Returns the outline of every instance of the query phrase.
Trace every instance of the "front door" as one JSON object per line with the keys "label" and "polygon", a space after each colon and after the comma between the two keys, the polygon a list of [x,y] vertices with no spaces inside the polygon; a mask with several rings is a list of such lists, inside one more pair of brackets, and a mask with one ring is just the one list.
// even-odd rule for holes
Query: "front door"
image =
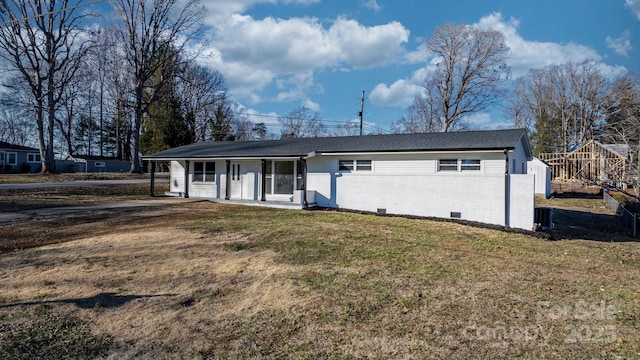
{"label": "front door", "polygon": [[238,163],[231,163],[231,172],[230,177],[231,175],[230,190],[230,198],[235,199],[242,199],[242,186],[241,165]]}

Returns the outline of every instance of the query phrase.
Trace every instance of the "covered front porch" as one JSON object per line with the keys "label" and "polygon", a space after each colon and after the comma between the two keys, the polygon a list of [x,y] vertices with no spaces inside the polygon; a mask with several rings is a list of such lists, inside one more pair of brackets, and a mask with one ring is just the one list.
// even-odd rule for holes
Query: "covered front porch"
{"label": "covered front porch", "polygon": [[[218,202],[235,203],[239,204],[294,208],[303,208],[315,205],[315,194],[306,190],[306,159],[299,158],[252,159],[240,158],[238,159],[199,159],[171,160],[171,187],[170,192],[164,194],[171,196],[203,198]],[[155,189],[155,171],[157,166],[155,161],[150,161],[148,167],[151,176],[150,189],[151,196],[156,196]]]}

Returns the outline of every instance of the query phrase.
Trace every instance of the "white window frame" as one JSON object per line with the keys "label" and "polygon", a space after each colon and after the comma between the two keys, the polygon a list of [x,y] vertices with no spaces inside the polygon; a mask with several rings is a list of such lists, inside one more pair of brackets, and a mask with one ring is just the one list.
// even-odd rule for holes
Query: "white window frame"
{"label": "white window frame", "polygon": [[344,173],[371,173],[373,170],[373,161],[370,159],[339,159],[338,162],[338,166],[339,172]]}
{"label": "white window frame", "polygon": [[482,160],[480,159],[461,159],[460,162],[460,168],[461,172],[480,172],[482,169]]}
{"label": "white window frame", "polygon": [[[5,164],[8,165],[12,166],[16,166],[18,162],[18,156],[17,152],[6,152],[5,155]],[[14,159],[14,160],[12,163],[10,160],[10,156],[13,155]]]}
{"label": "white window frame", "polygon": [[[216,183],[215,161],[197,161],[199,162],[194,162],[192,178],[192,183]],[[196,173],[196,164],[202,164],[202,173]],[[197,179],[198,175],[203,177],[201,179]]]}
{"label": "white window frame", "polygon": [[94,167],[97,168],[104,168],[106,167],[106,163],[103,161],[98,161],[94,162]]}
{"label": "white window frame", "polygon": [[[299,160],[287,159],[284,160],[280,159],[273,159],[271,160],[267,160],[267,166],[265,176],[265,183],[261,186],[265,186],[265,195],[268,200],[279,200],[288,199],[298,190],[300,190],[302,177],[301,169]],[[276,189],[276,162],[293,162],[293,189],[292,193],[280,194],[282,193],[275,193]],[[270,187],[266,185],[270,183]]]}
{"label": "white window frame", "polygon": [[39,153],[28,153],[27,156],[27,162],[32,163],[39,163],[41,162],[41,158]]}
{"label": "white window frame", "polygon": [[[444,158],[442,159],[438,159],[437,170],[439,172],[458,172],[459,170],[459,159],[448,158]],[[455,169],[453,168],[455,165]]]}
{"label": "white window frame", "polygon": [[482,172],[483,167],[483,163],[482,159],[474,158],[443,158],[437,160],[437,173],[478,173]]}

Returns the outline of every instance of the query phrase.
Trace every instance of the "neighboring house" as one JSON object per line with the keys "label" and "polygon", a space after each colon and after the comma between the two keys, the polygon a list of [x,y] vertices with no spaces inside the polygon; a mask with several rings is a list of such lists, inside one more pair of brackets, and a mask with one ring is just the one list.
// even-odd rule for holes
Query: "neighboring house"
{"label": "neighboring house", "polygon": [[551,190],[551,170],[548,164],[542,160],[534,158],[528,162],[528,173],[534,175],[535,179],[535,195],[543,195],[547,198],[551,197],[550,196]]}
{"label": "neighboring house", "polygon": [[38,172],[41,168],[41,159],[39,149],[12,144],[0,141],[0,173]]}
{"label": "neighboring house", "polygon": [[496,130],[418,134],[405,134],[320,138],[294,138],[270,141],[230,142],[200,142],[145,156],[146,161],[171,161],[171,192],[186,197],[235,200],[259,204],[291,204],[299,207],[316,206],[384,213],[460,219],[529,230],[534,228],[534,175],[527,175],[527,161],[532,158],[528,139],[524,130]]}
{"label": "neighboring house", "polygon": [[131,167],[130,161],[122,160],[112,157],[88,156],[75,155],[73,156],[69,156],[64,160],[57,161],[56,165],[58,170],[62,172],[128,172]]}

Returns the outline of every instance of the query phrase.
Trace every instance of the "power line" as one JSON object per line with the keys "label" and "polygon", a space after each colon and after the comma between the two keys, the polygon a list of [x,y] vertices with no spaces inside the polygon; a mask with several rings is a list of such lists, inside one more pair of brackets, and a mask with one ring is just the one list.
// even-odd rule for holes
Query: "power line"
{"label": "power line", "polygon": [[30,16],[0,22],[0,26],[8,24],[16,23],[41,17],[55,14],[66,11],[73,10],[80,8],[89,6],[106,1],[104,0],[95,0],[90,2],[82,4],[78,4],[73,6],[69,6],[59,9]]}

